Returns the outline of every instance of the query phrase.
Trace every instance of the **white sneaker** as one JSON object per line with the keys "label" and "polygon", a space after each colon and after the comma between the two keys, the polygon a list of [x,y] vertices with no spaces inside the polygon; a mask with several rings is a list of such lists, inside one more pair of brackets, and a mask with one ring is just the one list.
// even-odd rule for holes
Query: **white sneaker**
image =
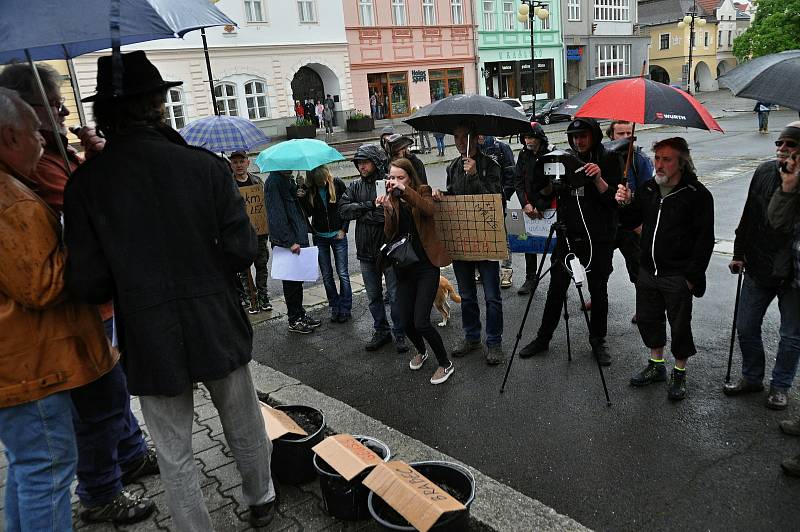
{"label": "white sneaker", "polygon": [[513,270],[509,268],[502,268],[500,275],[500,288],[509,288],[512,286],[512,282]]}
{"label": "white sneaker", "polygon": [[429,355],[428,355],[427,351],[421,354],[417,352],[413,358],[409,362],[409,366],[411,370],[419,370],[423,366]]}
{"label": "white sneaker", "polygon": [[430,380],[430,383],[436,385],[444,383],[454,372],[454,366],[451,360],[449,366],[446,368],[439,366],[434,374]]}

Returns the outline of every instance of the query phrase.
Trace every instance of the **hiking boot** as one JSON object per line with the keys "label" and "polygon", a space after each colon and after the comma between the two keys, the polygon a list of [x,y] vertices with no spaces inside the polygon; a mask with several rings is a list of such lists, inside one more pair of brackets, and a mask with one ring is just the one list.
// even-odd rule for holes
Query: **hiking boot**
{"label": "hiking boot", "polygon": [[374,351],[382,347],[392,341],[391,335],[387,332],[381,332],[375,331],[371,339],[365,346],[365,351]]}
{"label": "hiking boot", "polygon": [[512,286],[512,282],[513,270],[510,268],[501,268],[500,277],[500,287],[504,289],[510,288]]}
{"label": "hiking boot", "polygon": [[524,359],[529,358],[535,355],[541,354],[547,352],[549,349],[549,342],[545,341],[538,336],[535,339],[525,346],[519,351],[519,356]]}
{"label": "hiking boot", "polygon": [[122,485],[127,485],[143,477],[160,473],[155,450],[149,447],[141,457],[121,466],[122,474],[121,479]]}
{"label": "hiking boot", "polygon": [[397,353],[399,354],[408,353],[409,349],[404,337],[396,337],[394,341]]}
{"label": "hiking boot", "polygon": [[642,371],[630,378],[630,385],[639,387],[644,386],[658,382],[663,382],[667,380],[666,375],[666,369],[663,362],[655,362],[651,359],[646,367]]}
{"label": "hiking boot", "polygon": [[501,344],[493,346],[485,346],[485,360],[488,365],[497,365],[503,363],[505,360],[505,355]]}
{"label": "hiking boot", "polygon": [[414,351],[414,357],[410,360],[409,365],[410,369],[415,371],[420,369],[428,358],[429,355],[426,351],[420,354],[415,348]]}
{"label": "hiking boot", "polygon": [[475,341],[463,339],[457,348],[452,351],[452,355],[455,357],[462,357],[482,347],[480,340],[475,340]]}
{"label": "hiking boot", "polygon": [[764,387],[762,383],[751,383],[742,378],[734,384],[732,383],[726,383],[723,387],[723,393],[728,396],[736,396],[751,393],[755,393],[763,391]]}
{"label": "hiking boot", "polygon": [[309,327],[313,329],[320,327],[322,323],[321,320],[314,319],[311,315],[305,314],[300,320]]}
{"label": "hiking boot", "polygon": [[669,382],[668,395],[668,399],[674,401],[683,400],[686,396],[686,376],[685,371],[680,371],[674,368]]}
{"label": "hiking boot", "polygon": [[593,352],[597,359],[600,365],[606,367],[611,365],[611,356],[605,338],[591,338],[590,342]]}
{"label": "hiking boot", "polygon": [[250,511],[248,518],[248,521],[252,527],[256,528],[265,527],[271,523],[274,518],[276,511],[276,505],[277,497],[269,502],[259,505],[249,507]]}
{"label": "hiking boot", "polygon": [[529,295],[532,289],[534,279],[532,277],[528,276],[522,286],[518,289],[517,294],[520,295]]}
{"label": "hiking boot", "polygon": [[273,310],[273,306],[270,301],[268,297],[264,296],[260,298],[259,305],[259,309],[262,311],[268,312]]}
{"label": "hiking boot", "polygon": [[250,305],[248,302],[247,309],[248,314],[257,314],[259,311],[258,307],[255,305]]}
{"label": "hiking boot", "polygon": [[785,434],[793,436],[800,436],[800,418],[796,418],[791,420],[786,420],[780,421],[779,426],[781,431]]}
{"label": "hiking boot", "polygon": [[289,323],[289,331],[291,332],[303,334],[309,334],[313,332],[312,328],[303,322],[302,318]]}
{"label": "hiking boot", "polygon": [[132,494],[123,489],[110,503],[96,507],[88,508],[84,507],[80,514],[81,519],[85,522],[90,523],[97,523],[108,522],[116,524],[130,524],[142,521],[150,516],[156,508],[155,504],[147,498]]}
{"label": "hiking boot", "polygon": [[454,372],[454,366],[451,360],[447,368],[439,366],[431,378],[430,381],[431,384],[436,385],[444,383]]}
{"label": "hiking boot", "polygon": [[771,386],[766,401],[766,407],[775,410],[784,410],[788,405],[788,390],[785,390]]}
{"label": "hiking boot", "polygon": [[781,466],[785,474],[791,476],[796,477],[800,477],[800,455],[794,457],[786,459],[782,461]]}

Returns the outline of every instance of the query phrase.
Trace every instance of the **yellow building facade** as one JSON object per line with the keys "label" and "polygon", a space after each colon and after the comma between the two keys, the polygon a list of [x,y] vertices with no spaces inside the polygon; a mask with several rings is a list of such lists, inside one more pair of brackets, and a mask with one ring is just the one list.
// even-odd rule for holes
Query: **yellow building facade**
{"label": "yellow building facade", "polygon": [[[651,79],[674,86],[686,87],[689,59],[690,25],[680,28],[677,21],[647,26],[641,29],[650,36],[650,60],[649,71]],[[691,91],[696,92],[699,84],[699,91],[713,91],[718,89],[716,78],[717,66],[717,21],[708,19],[704,26],[695,23],[695,39],[692,55]]]}

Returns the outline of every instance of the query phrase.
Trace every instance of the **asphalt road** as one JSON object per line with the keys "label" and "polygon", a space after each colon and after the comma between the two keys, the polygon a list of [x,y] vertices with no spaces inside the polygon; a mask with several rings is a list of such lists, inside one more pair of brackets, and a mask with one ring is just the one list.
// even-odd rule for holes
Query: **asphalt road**
{"label": "asphalt road", "polygon": [[[419,372],[409,372],[406,357],[389,348],[370,354],[361,347],[372,331],[364,293],[355,296],[353,321],[343,325],[325,323],[313,336],[289,335],[284,321],[273,320],[256,327],[255,358],[471,465],[592,528],[600,530],[796,530],[800,521],[800,481],[783,476],[778,464],[782,458],[800,452],[800,441],[780,434],[776,421],[798,413],[797,396],[787,412],[772,412],[763,406],[765,394],[730,400],[722,395],[736,280],[725,268],[730,258],[716,253],[710,264],[707,296],[695,301],[694,328],[699,354],[688,363],[689,398],[678,404],[668,402],[663,384],[639,390],[630,387],[627,379],[645,363],[648,355],[630,318],[634,311],[633,291],[620,256],[615,256],[615,271],[610,280],[609,342],[615,361],[605,373],[613,405],[605,406],[597,368],[592,360],[574,289],[570,289],[573,360],[568,363],[563,323],[558,327],[548,356],[515,361],[505,395],[498,394],[505,367],[487,367],[478,353],[456,360],[456,373],[445,385],[433,387],[427,382],[436,366],[431,361]],[[688,139],[699,174],[715,196],[717,238],[731,241],[754,166],[773,155],[776,135],[758,136],[752,115],[744,113],[720,120],[726,135],[691,130],[665,129],[645,131],[639,136],[642,146],[665,136],[682,135]],[[515,293],[525,267],[521,256],[515,256],[515,288],[503,292],[505,320],[504,347],[510,355],[526,300]],[[525,343],[536,333],[547,284],[540,287],[522,337]],[[777,311],[773,305],[764,322],[765,347],[773,355],[777,344]],[[461,339],[460,312],[456,304],[450,326],[440,329],[448,347]],[[797,118],[793,112],[772,113],[773,127]],[[443,181],[443,165],[428,170],[432,185]],[[734,375],[738,372],[740,356],[736,353]],[[452,280],[452,269],[442,270]]]}

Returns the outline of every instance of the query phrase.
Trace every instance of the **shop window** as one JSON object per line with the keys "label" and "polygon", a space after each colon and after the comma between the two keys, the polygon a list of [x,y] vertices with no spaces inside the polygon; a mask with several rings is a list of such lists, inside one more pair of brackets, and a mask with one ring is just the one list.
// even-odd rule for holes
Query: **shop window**
{"label": "shop window", "polygon": [[429,84],[431,101],[436,101],[451,95],[464,93],[464,82],[463,69],[459,68],[455,69],[437,69],[428,71]]}
{"label": "shop window", "polygon": [[389,73],[389,82],[390,100],[391,116],[407,115],[409,112],[409,102],[407,72],[400,72],[398,73]]}

